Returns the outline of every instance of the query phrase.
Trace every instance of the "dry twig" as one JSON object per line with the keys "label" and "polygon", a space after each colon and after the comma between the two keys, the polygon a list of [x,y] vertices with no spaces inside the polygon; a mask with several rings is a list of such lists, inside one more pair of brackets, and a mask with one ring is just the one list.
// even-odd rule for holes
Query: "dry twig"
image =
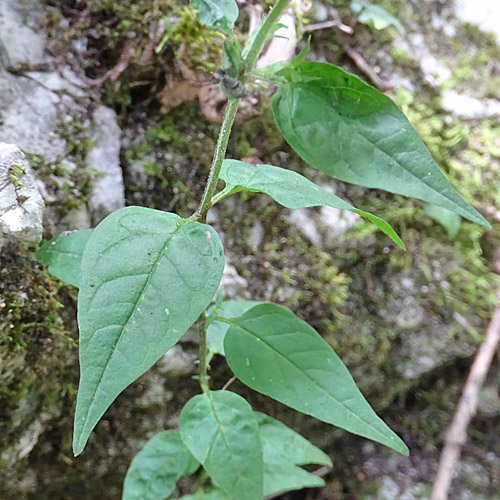
{"label": "dry twig", "polygon": [[444,447],[441,455],[438,472],[434,484],[431,500],[447,500],[455,465],[461,453],[461,449],[467,438],[467,428],[476,411],[478,402],[478,394],[491,364],[494,354],[500,342],[500,303],[496,308],[487,330],[486,336],[477,353],[471,368],[453,420],[446,434]]}

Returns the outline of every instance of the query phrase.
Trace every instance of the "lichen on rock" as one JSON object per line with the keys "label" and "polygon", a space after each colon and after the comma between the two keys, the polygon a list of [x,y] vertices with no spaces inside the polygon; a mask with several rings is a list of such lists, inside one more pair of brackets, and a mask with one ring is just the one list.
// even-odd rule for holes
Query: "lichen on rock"
{"label": "lichen on rock", "polygon": [[42,224],[44,203],[32,172],[21,150],[15,145],[0,142],[0,250],[8,241],[27,242],[37,242],[41,240],[43,229]]}

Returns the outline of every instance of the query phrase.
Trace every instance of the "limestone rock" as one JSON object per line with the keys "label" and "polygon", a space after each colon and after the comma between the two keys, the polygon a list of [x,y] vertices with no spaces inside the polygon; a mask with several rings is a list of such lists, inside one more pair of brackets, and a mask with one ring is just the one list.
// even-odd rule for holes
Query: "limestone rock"
{"label": "limestone rock", "polygon": [[16,69],[25,66],[33,66],[42,65],[48,61],[44,53],[45,47],[45,35],[32,29],[32,25],[36,23],[36,18],[38,11],[38,5],[32,1],[4,0],[1,2],[0,17],[0,43],[4,45],[5,55],[8,60],[9,66]]}
{"label": "limestone rock", "polygon": [[23,154],[17,146],[0,142],[0,248],[7,240],[26,241],[38,242],[42,235],[42,223],[44,204],[35,179],[32,174]]}
{"label": "limestone rock", "polygon": [[101,172],[104,175],[96,180],[90,202],[91,211],[94,217],[94,222],[98,222],[112,212],[125,206],[125,199],[122,168],[120,166],[120,146],[121,132],[117,122],[115,112],[106,106],[98,106],[93,115],[93,129],[91,137],[96,143],[89,152],[86,159],[88,168]]}
{"label": "limestone rock", "polygon": [[474,24],[478,26],[482,31],[494,33],[497,37],[497,38],[500,43],[500,3],[496,0],[482,0],[479,2],[475,0],[456,0],[456,15],[462,22]]}
{"label": "limestone rock", "polygon": [[454,90],[448,90],[443,93],[442,98],[441,105],[443,109],[463,118],[470,119],[477,119],[499,117],[500,115],[500,102],[494,99],[485,99],[481,100],[467,95],[460,94]]}
{"label": "limestone rock", "polygon": [[222,279],[220,285],[223,290],[225,295],[232,297],[241,296],[243,295],[248,286],[248,281],[239,275],[235,267],[227,262],[224,268]]}

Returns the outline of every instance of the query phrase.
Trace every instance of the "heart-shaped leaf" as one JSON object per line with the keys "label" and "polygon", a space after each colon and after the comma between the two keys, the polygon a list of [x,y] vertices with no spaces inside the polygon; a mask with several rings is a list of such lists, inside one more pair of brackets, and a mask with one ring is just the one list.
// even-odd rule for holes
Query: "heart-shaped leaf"
{"label": "heart-shaped leaf", "polygon": [[406,455],[409,451],[404,443],[376,414],[362,395],[345,366],[333,350],[312,327],[298,318],[289,310],[276,304],[262,304],[254,307],[238,318],[223,319],[230,324],[224,343],[227,362],[236,377],[251,388],[306,414],[354,433],[377,441]]}
{"label": "heart-shaped leaf", "polygon": [[168,349],[174,345],[205,309],[216,291],[221,279],[224,264],[223,247],[217,234],[210,226],[181,218],[177,215],[139,207],[128,207],[114,212],[95,228],[85,248],[81,268],[81,284],[78,300],[78,320],[80,331],[80,365],[81,375],[76,408],[73,445],[76,456],[82,451],[89,435],[103,414],[120,392],[152,366]]}

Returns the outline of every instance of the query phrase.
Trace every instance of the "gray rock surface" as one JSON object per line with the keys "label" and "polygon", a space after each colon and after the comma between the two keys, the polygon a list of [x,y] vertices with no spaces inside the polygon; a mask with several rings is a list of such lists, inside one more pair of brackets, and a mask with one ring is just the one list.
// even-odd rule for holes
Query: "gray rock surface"
{"label": "gray rock surface", "polygon": [[482,30],[486,32],[491,32],[495,34],[500,43],[500,2],[497,0],[456,0],[456,15],[461,22],[465,22],[473,24],[477,26]]}
{"label": "gray rock surface", "polygon": [[235,267],[229,263],[227,261],[224,269],[222,278],[220,286],[226,296],[233,297],[244,296],[245,292],[248,287],[248,281],[239,275]]}
{"label": "gray rock surface", "polygon": [[37,22],[37,18],[40,13],[39,6],[35,1],[27,0],[22,2],[18,1],[0,0],[0,42],[3,44],[9,67],[17,69],[26,66],[33,66],[42,65],[48,63],[47,58],[44,52],[46,41],[45,35],[33,29]]}
{"label": "gray rock surface", "polygon": [[494,99],[478,99],[464,94],[460,94],[454,90],[451,89],[444,92],[442,96],[441,106],[445,110],[465,119],[476,119],[498,117],[500,116],[500,102]]}
{"label": "gray rock surface", "polygon": [[[46,37],[36,30],[38,3],[34,0],[20,3],[14,0],[1,0],[0,19],[0,102],[0,140],[18,145],[25,152],[42,156],[45,162],[57,164],[67,159],[67,141],[61,124],[65,123],[69,128],[74,121],[86,125],[90,139],[95,143],[85,159],[75,159],[76,168],[82,168],[81,162],[86,162],[85,167],[101,173],[96,180],[94,191],[89,200],[89,207],[95,223],[125,204],[123,181],[119,158],[121,134],[114,111],[104,106],[98,106],[89,120],[88,109],[92,107],[88,86],[69,67],[58,67],[57,71],[49,70],[51,61],[45,56]],[[63,221],[61,228],[66,230],[69,221],[76,219],[78,228],[87,228],[91,217],[83,204],[67,221]],[[10,68],[17,69],[16,75],[9,72]]]}
{"label": "gray rock surface", "polygon": [[12,144],[0,142],[0,248],[9,240],[38,242],[41,238],[43,229],[42,223],[44,204],[35,179],[32,174],[24,155],[18,147]]}
{"label": "gray rock surface", "polygon": [[114,111],[104,106],[99,106],[94,112],[91,139],[96,143],[89,152],[86,159],[87,167],[99,172],[103,175],[96,180],[89,204],[95,222],[99,222],[110,213],[125,206],[125,197],[122,171],[119,159],[121,134]]}

